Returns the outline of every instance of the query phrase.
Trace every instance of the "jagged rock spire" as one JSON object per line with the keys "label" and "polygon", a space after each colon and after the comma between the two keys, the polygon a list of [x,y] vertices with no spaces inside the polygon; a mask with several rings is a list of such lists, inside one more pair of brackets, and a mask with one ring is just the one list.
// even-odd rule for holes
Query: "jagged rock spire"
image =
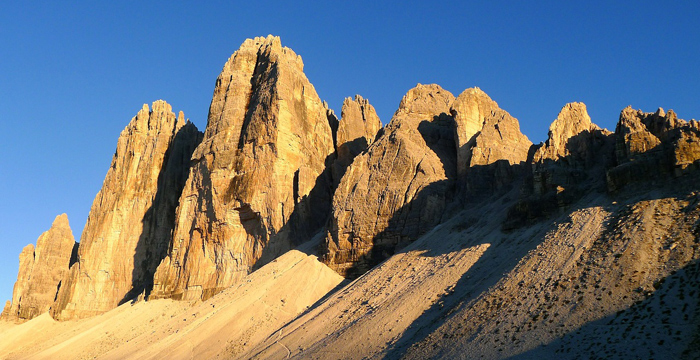
{"label": "jagged rock spire", "polygon": [[76,245],[66,214],[61,214],[55,218],[50,229],[42,234],[38,239],[36,247],[32,244],[27,245],[22,251],[19,257],[20,262],[18,276],[13,292],[12,301],[7,304],[1,317],[5,319],[22,321],[31,319],[48,311],[53,303],[62,279],[68,271],[73,252]]}
{"label": "jagged rock spire", "polygon": [[306,239],[324,224],[330,210],[330,168],[335,150],[328,112],[303,72],[303,61],[290,49],[282,47],[279,37],[247,39],[227,62],[217,80],[203,142],[193,154],[193,164],[181,199],[169,254],[158,268],[152,298],[169,297],[180,299],[206,298],[239,280],[254,269]]}
{"label": "jagged rock spire", "polygon": [[402,246],[411,241],[439,221],[451,188],[451,179],[455,174],[455,155],[452,119],[448,112],[455,96],[437,85],[423,85],[419,84],[404,96],[397,111],[379,139],[365,153],[359,154],[348,168],[334,195],[331,223],[324,245],[324,261],[343,275],[351,276],[360,274],[394,252],[397,246]]}
{"label": "jagged rock spire", "polygon": [[166,251],[173,225],[175,208],[186,176],[192,151],[201,139],[201,135],[193,124],[185,121],[182,111],[176,118],[171,106],[163,100],[154,101],[151,110],[146,104],[121,133],[113,159],[102,188],[95,198],[82,234],[78,254],[78,262],[72,266],[57,297],[52,313],[55,318],[61,320],[87,317],[105,312],[130,299],[150,286],[155,268]]}

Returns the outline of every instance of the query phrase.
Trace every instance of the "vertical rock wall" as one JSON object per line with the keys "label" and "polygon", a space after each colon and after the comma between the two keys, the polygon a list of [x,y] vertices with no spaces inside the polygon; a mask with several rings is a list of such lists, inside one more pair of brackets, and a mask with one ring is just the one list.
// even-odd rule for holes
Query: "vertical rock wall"
{"label": "vertical rock wall", "polygon": [[20,263],[17,281],[14,286],[12,301],[5,309],[2,314],[2,318],[10,320],[29,320],[48,311],[54,301],[62,279],[68,271],[73,251],[76,244],[65,213],[56,217],[50,229],[42,234],[38,239],[36,247],[30,244],[25,247],[19,257]]}
{"label": "vertical rock wall", "polygon": [[181,111],[177,118],[171,106],[164,101],[160,100],[153,103],[151,111],[146,104],[121,133],[112,162],[101,189],[94,201],[81,240],[78,252],[78,261],[71,268],[58,295],[52,314],[58,320],[87,317],[105,312],[130,299],[151,286],[151,279],[156,267],[166,252],[178,199],[189,167],[190,155],[202,136],[193,125],[185,120]]}
{"label": "vertical rock wall", "polygon": [[420,234],[440,221],[452,185],[451,180],[456,175],[453,121],[448,111],[455,98],[452,94],[436,85],[419,85],[405,95],[397,111],[379,139],[365,153],[359,154],[347,169],[336,190],[333,200],[333,212],[327,237],[323,246],[323,260],[342,275],[351,276],[360,274],[390,255],[399,247],[413,240]]}
{"label": "vertical rock wall", "polygon": [[320,229],[328,215],[330,207],[330,167],[335,149],[327,110],[303,72],[303,61],[292,50],[282,47],[278,37],[247,39],[227,62],[217,80],[204,138],[192,157],[193,162],[177,213],[177,221],[168,255],[158,268],[151,298],[168,297],[179,299],[206,298],[241,279],[255,268],[281,254]]}

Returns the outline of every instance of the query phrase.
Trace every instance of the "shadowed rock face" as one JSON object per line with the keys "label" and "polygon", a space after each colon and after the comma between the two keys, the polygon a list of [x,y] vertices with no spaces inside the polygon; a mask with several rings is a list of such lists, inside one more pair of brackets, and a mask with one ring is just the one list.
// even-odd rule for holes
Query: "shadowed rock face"
{"label": "shadowed rock face", "polygon": [[31,244],[27,245],[20,254],[20,263],[18,277],[13,290],[12,303],[8,302],[1,316],[5,320],[29,320],[48,311],[53,303],[62,278],[68,271],[73,251],[76,244],[65,213],[56,217],[50,229],[42,234],[38,239],[36,247]]}
{"label": "shadowed rock face", "polygon": [[452,105],[451,112],[455,122],[455,142],[457,150],[457,167],[459,176],[464,176],[469,168],[471,159],[471,148],[468,143],[474,143],[475,138],[481,131],[487,118],[491,117],[492,111],[499,109],[498,104],[479,88],[469,88],[459,95]]}
{"label": "shadowed rock face", "polygon": [[395,248],[406,244],[440,221],[452,185],[450,180],[456,174],[452,117],[448,113],[455,96],[436,85],[419,85],[405,95],[397,111],[381,137],[364,153],[358,155],[346,171],[333,197],[333,213],[328,234],[323,247],[323,261],[343,275],[350,276],[360,274],[394,252]]}
{"label": "shadowed rock face", "polygon": [[550,126],[548,140],[535,151],[532,162],[533,168],[534,184],[533,192],[540,195],[553,190],[559,192],[581,185],[591,185],[585,182],[592,180],[597,186],[603,177],[604,171],[610,164],[612,152],[612,133],[593,124],[584,103],[569,103],[563,107],[558,116]]}
{"label": "shadowed rock face", "polygon": [[170,297],[178,299],[206,298],[238,281],[254,269],[296,245],[323,225],[330,211],[330,165],[335,151],[329,113],[304,74],[302,60],[292,50],[282,47],[278,37],[247,39],[228,61],[217,79],[204,138],[192,157],[193,164],[180,200],[174,232],[168,255],[159,266],[154,279],[155,285],[150,298]]}
{"label": "shadowed rock face", "polygon": [[178,198],[185,180],[191,154],[201,137],[194,125],[185,121],[182,111],[177,118],[170,105],[160,100],[153,103],[151,112],[146,104],[121,133],[113,159],[102,188],[95,198],[82,235],[78,253],[78,262],[74,264],[65,278],[52,311],[53,316],[60,320],[86,317],[102,313],[135,296],[149,286],[156,267],[164,255],[168,244]]}
{"label": "shadowed rock face", "polygon": [[647,113],[627,107],[621,112],[615,135],[615,160],[618,165],[607,172],[607,182],[609,190],[617,190],[632,182],[643,179],[657,178],[670,175],[679,176],[689,171],[700,169],[700,125],[696,120],[687,121],[677,118],[676,114],[671,110],[667,113],[660,108],[654,113]]}
{"label": "shadowed rock face", "polygon": [[592,190],[602,190],[604,186],[605,170],[611,166],[614,137],[612,133],[592,123],[585,104],[576,102],[565,105],[549,128],[548,138],[544,144],[532,147],[529,172],[521,190],[522,199],[509,210],[509,217],[504,227],[512,228],[526,225],[531,220],[553,212],[575,201]]}

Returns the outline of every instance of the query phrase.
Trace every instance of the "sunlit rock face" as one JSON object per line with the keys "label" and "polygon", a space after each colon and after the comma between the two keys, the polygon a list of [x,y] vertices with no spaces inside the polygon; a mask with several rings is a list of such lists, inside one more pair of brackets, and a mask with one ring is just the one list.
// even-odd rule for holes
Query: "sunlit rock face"
{"label": "sunlit rock face", "polygon": [[21,252],[19,258],[20,262],[18,276],[13,290],[12,303],[8,302],[0,317],[7,320],[22,321],[31,319],[48,311],[54,301],[58,289],[61,285],[61,280],[68,271],[73,251],[76,245],[66,213],[56,217],[50,229],[42,234],[37,241],[37,245],[29,244]]}
{"label": "sunlit rock face", "polygon": [[511,183],[521,170],[518,166],[526,161],[532,144],[526,136],[521,133],[518,120],[502,109],[488,95],[478,88],[469,88],[458,96],[450,110],[455,122],[455,143],[457,147],[457,167],[463,196],[470,197],[489,195]]}
{"label": "sunlit rock face", "polygon": [[331,166],[335,150],[328,110],[303,72],[303,61],[292,50],[282,46],[278,37],[247,39],[227,62],[217,79],[204,138],[192,156],[192,164],[177,213],[177,220],[168,254],[158,268],[151,298],[169,297],[177,299],[191,299],[206,298],[235,283],[253,270],[309,237],[323,226],[330,211]]}
{"label": "sunlit rock face", "polygon": [[185,121],[182,111],[177,117],[172,111],[172,107],[163,100],[153,102],[152,109],[145,105],[122,132],[118,140],[117,148],[101,189],[95,198],[82,234],[77,261],[71,268],[64,281],[52,310],[55,319],[64,320],[87,317],[105,312],[134,297],[151,286],[153,273],[167,250],[178,200],[187,175],[191,153],[201,139],[201,134],[192,123]]}
{"label": "sunlit rock face", "polygon": [[366,152],[358,155],[347,169],[333,197],[333,212],[323,250],[323,261],[343,275],[352,276],[362,273],[394,252],[396,248],[406,244],[440,221],[452,184],[451,179],[456,175],[453,121],[448,111],[455,98],[452,94],[436,85],[419,85],[404,96],[396,113],[381,135]]}
{"label": "sunlit rock face", "polygon": [[338,125],[336,138],[337,154],[337,158],[333,166],[333,178],[335,184],[339,183],[347,168],[352,162],[355,157],[368,149],[370,145],[374,142],[382,126],[381,122],[374,108],[367,99],[362,98],[360,95],[356,95],[354,99],[348,98],[344,100],[341,112],[341,119]]}

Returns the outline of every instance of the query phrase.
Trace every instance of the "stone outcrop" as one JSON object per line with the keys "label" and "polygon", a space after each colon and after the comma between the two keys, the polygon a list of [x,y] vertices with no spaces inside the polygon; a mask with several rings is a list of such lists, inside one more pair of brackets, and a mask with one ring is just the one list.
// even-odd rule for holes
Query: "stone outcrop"
{"label": "stone outcrop", "polygon": [[526,175],[522,190],[522,197],[509,211],[507,220],[504,227],[510,229],[522,226],[533,220],[549,214],[577,200],[586,193],[594,189],[599,190],[604,186],[605,170],[611,166],[614,137],[612,133],[595,125],[588,114],[584,103],[574,102],[565,105],[551,125],[546,142],[532,148],[529,171]]}
{"label": "stone outcrop", "polygon": [[206,298],[238,281],[256,268],[311,236],[323,226],[330,211],[330,165],[335,151],[330,121],[331,115],[304,74],[302,59],[290,49],[282,47],[278,37],[247,39],[226,63],[217,79],[204,138],[192,157],[192,166],[177,210],[177,221],[168,255],[159,266],[154,280],[155,286],[149,298],[171,297],[177,299],[193,299]]}
{"label": "stone outcrop", "polygon": [[1,317],[8,320],[22,321],[31,319],[48,311],[54,301],[58,290],[61,285],[61,280],[68,271],[74,249],[76,244],[65,213],[56,217],[50,229],[38,237],[36,248],[33,244],[27,245],[20,254],[19,258],[20,262],[18,276],[13,290],[12,303],[8,302]]}
{"label": "stone outcrop", "polygon": [[604,177],[604,170],[611,165],[612,151],[612,133],[593,124],[587,112],[585,104],[574,102],[564,106],[555,120],[550,127],[547,141],[535,151],[532,162],[533,176],[533,194],[541,195],[549,191],[555,191],[559,194],[576,188],[577,193],[581,185],[599,185]]}
{"label": "stone outcrop", "polygon": [[457,149],[457,165],[459,177],[463,180],[468,196],[489,194],[511,182],[517,172],[515,166],[525,162],[532,144],[526,136],[520,132],[518,121],[507,112],[499,108],[497,103],[479,88],[469,88],[458,96],[450,110],[455,122],[455,142]]}
{"label": "stone outcrop", "polygon": [[341,119],[338,125],[336,136],[337,159],[333,166],[333,177],[335,184],[339,183],[347,168],[356,156],[365,151],[374,142],[376,137],[382,126],[381,122],[374,108],[368,101],[359,95],[355,95],[354,99],[348,98],[344,100],[341,112]]}
{"label": "stone outcrop", "polygon": [[667,112],[660,108],[654,113],[647,113],[627,107],[621,113],[616,129],[615,156],[616,166],[607,172],[607,183],[610,190],[617,190],[632,182],[647,179],[653,179],[671,176],[680,176],[686,173],[700,168],[700,125],[696,120],[686,121],[678,118],[676,114],[671,110]]}
{"label": "stone outcrop", "polygon": [[156,267],[167,251],[178,199],[185,181],[192,152],[201,139],[201,134],[192,123],[186,122],[182,112],[176,117],[171,106],[164,101],[160,100],[153,103],[151,111],[146,104],[121,133],[112,162],[101,189],[95,198],[82,235],[78,253],[78,261],[71,268],[58,295],[52,314],[56,319],[63,320],[87,317],[105,312],[130,299],[151,286],[152,277]]}
{"label": "stone outcrop", "polygon": [[452,181],[456,174],[456,154],[454,144],[453,118],[448,114],[455,96],[436,85],[419,85],[404,96],[397,111],[383,133],[369,149],[355,158],[340,181],[333,198],[333,212],[323,250],[323,261],[343,275],[348,276],[358,275],[393,253],[395,249],[410,242],[439,222],[453,186]]}

